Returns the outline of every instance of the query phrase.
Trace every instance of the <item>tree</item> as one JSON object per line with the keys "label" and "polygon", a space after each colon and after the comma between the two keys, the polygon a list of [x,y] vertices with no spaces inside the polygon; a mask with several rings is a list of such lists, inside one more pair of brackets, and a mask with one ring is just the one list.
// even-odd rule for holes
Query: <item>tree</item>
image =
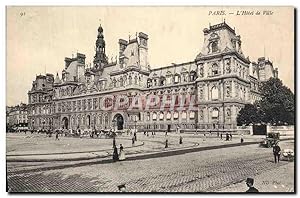
{"label": "tree", "polygon": [[262,120],[264,122],[273,124],[277,125],[281,125],[285,123],[293,125],[295,123],[294,100],[294,95],[290,89],[283,85],[282,81],[277,78],[272,78],[265,82],[264,82],[261,88],[262,98],[258,105],[263,113]]}
{"label": "tree", "polygon": [[282,81],[277,78],[271,78],[262,84],[260,91],[262,95],[262,99],[255,104],[254,105],[250,104],[246,104],[244,108],[241,109],[238,115],[237,120],[237,124],[241,125],[245,124],[246,125],[258,123],[269,123],[277,125],[282,125],[287,124],[291,125],[295,124],[294,99],[294,95],[290,89],[283,85]]}
{"label": "tree", "polygon": [[239,113],[237,117],[237,124],[240,125],[245,125],[254,124],[260,122],[261,122],[261,116],[260,116],[258,108],[257,109],[256,105],[250,104],[246,104],[239,112]]}

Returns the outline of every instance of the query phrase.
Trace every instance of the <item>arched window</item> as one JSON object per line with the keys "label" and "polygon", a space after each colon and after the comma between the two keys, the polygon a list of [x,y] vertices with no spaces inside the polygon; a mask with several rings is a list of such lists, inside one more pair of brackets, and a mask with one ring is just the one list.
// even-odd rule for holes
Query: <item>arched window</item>
{"label": "arched window", "polygon": [[174,120],[177,120],[179,116],[178,112],[176,110],[173,115]]}
{"label": "arched window", "polygon": [[219,115],[219,110],[216,108],[215,107],[212,111],[212,119],[218,119]]}
{"label": "arched window", "polygon": [[189,117],[191,120],[195,119],[195,112],[193,111],[191,111],[189,115]]}
{"label": "arched window", "polygon": [[150,114],[151,113],[147,112],[147,121],[150,121]]}
{"label": "arched window", "polygon": [[183,111],[182,114],[182,116],[181,116],[183,120],[186,120],[187,119],[187,115],[186,111]]}
{"label": "arched window", "polygon": [[157,120],[157,113],[155,111],[152,115],[152,120],[155,120],[153,121]]}
{"label": "arched window", "polygon": [[166,116],[167,120],[170,120],[171,118],[171,113],[169,112],[168,111]]}
{"label": "arched window", "polygon": [[164,113],[162,112],[160,112],[159,119],[162,120],[164,119]]}
{"label": "arched window", "polygon": [[215,85],[211,90],[211,96],[212,100],[217,100],[219,96],[219,92],[217,87]]}
{"label": "arched window", "polygon": [[212,49],[212,53],[214,53],[218,51],[218,44],[216,40],[214,43],[213,41],[211,45]]}

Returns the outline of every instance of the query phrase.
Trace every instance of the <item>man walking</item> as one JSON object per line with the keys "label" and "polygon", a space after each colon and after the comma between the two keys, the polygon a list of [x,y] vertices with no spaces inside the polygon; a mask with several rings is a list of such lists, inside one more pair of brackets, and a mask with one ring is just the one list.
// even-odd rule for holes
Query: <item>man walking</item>
{"label": "man walking", "polygon": [[137,135],[135,131],[134,133],[134,138],[136,142],[137,140]]}
{"label": "man walking", "polygon": [[179,140],[179,144],[182,144],[183,140],[182,136],[180,136]]}
{"label": "man walking", "polygon": [[250,193],[254,193],[259,192],[253,185],[254,183],[254,179],[252,178],[247,178],[246,181],[246,185],[250,188],[245,192]]}
{"label": "man walking", "polygon": [[114,146],[113,157],[113,161],[115,162],[119,160],[118,150],[116,146]]}
{"label": "man walking", "polygon": [[59,134],[60,133],[56,132],[56,139],[54,140],[59,140]]}
{"label": "man walking", "polygon": [[273,153],[275,161],[275,163],[279,163],[280,157],[280,153],[281,149],[278,144],[279,143],[275,144],[275,146],[273,148]]}
{"label": "man walking", "polygon": [[165,148],[168,148],[168,139],[166,139],[165,144]]}

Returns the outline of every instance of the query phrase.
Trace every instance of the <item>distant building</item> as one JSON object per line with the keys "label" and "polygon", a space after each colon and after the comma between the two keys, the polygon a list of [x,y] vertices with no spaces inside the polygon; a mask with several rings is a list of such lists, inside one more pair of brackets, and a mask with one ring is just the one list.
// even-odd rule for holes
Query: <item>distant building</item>
{"label": "distant building", "polygon": [[[246,104],[260,99],[259,85],[271,77],[278,77],[278,72],[270,61],[263,58],[258,58],[258,63],[252,62],[243,54],[241,37],[227,24],[224,22],[204,29],[204,41],[202,49],[195,59],[188,62],[152,69],[148,61],[148,35],[141,32],[129,40],[119,39],[119,57],[114,60],[109,61],[105,52],[105,43],[102,26],[98,28],[93,65],[85,65],[85,54],[77,53],[76,58],[65,58],[65,67],[62,72],[62,79],[57,73],[53,82],[53,76],[38,76],[34,82],[32,90],[28,93],[30,110],[29,117],[30,127],[39,129],[43,128],[88,129],[108,129],[114,127],[118,130],[136,128],[140,130],[163,130],[175,131],[178,127],[182,130],[234,130],[237,125],[236,119],[240,110]],[[183,104],[183,109],[176,108],[172,110],[167,109],[160,109],[161,105],[154,106],[149,109],[140,110],[136,108],[130,109],[125,105],[121,108],[103,110],[100,106],[102,101],[106,107],[114,106],[119,95],[129,97],[129,104],[136,96],[148,98],[150,94],[160,97],[160,104],[165,96],[168,100],[175,96],[175,107],[180,106],[180,96],[191,96],[195,98],[194,110],[188,108],[189,103]],[[253,67],[251,74],[249,68]],[[161,51],[167,56],[167,52]],[[37,86],[43,83],[45,86]]]}
{"label": "distant building", "polygon": [[28,126],[28,108],[27,104],[25,104],[21,103],[21,104],[16,106],[10,107],[6,107],[6,121],[7,127],[18,129],[27,128]]}
{"label": "distant building", "polygon": [[32,129],[50,129],[52,126],[52,119],[53,121],[52,114],[52,109],[53,97],[52,99],[53,91],[54,75],[52,74],[47,74],[45,75],[38,75],[32,84],[32,88],[28,93],[28,107],[29,111],[28,118],[30,120],[29,124],[29,128]]}

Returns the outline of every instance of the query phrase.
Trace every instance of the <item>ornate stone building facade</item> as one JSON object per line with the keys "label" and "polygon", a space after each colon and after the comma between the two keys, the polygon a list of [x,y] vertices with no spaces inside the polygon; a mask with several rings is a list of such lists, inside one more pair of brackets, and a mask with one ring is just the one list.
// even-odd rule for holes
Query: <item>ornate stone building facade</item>
{"label": "ornate stone building facade", "polygon": [[7,107],[6,116],[6,122],[7,126],[13,128],[18,129],[27,128],[28,126],[28,116],[27,118],[28,110],[28,105],[26,104],[22,103],[19,105],[14,106],[10,107]]}
{"label": "ornate stone building facade", "polygon": [[53,74],[48,74],[44,75],[38,75],[32,84],[32,88],[28,93],[28,124],[30,129],[39,130],[44,129],[48,129],[52,128],[53,119],[52,116],[52,106],[53,102],[52,98],[53,92],[53,86],[54,78]]}
{"label": "ornate stone building facade", "polygon": [[[102,26],[98,27],[98,34],[95,46],[95,54],[92,66],[86,66],[84,54],[78,53],[75,58],[65,58],[65,67],[60,78],[57,73],[55,80],[49,81],[49,89],[44,88],[38,89],[34,88],[28,93],[31,110],[29,118],[32,127],[41,128],[43,123],[47,128],[86,129],[109,129],[113,127],[119,130],[136,128],[140,130],[176,130],[179,126],[180,130],[234,130],[236,126],[236,118],[240,109],[247,103],[252,103],[260,98],[259,88],[260,83],[272,77],[277,77],[278,71],[274,69],[272,63],[264,58],[259,58],[258,63],[252,62],[243,54],[241,37],[227,24],[225,22],[203,29],[204,39],[202,50],[192,61],[180,64],[175,64],[158,68],[151,68],[148,61],[148,35],[141,32],[127,41],[122,39],[119,40],[119,58],[110,62],[105,53],[105,43]],[[126,103],[118,108],[112,108],[121,96],[126,96],[129,100],[128,104],[145,102],[150,94],[159,98],[160,102],[148,108],[140,109],[136,106],[130,109]],[[163,102],[174,99],[175,109],[161,108]],[[193,108],[189,108],[191,103],[189,99],[181,104],[180,96],[188,96],[195,99]],[[43,105],[42,109],[50,109],[48,114],[35,114],[40,105]],[[41,96],[48,99],[38,102],[34,99]],[[146,99],[134,101],[137,96]],[[104,104],[105,110],[100,106]],[[182,109],[176,108],[181,105]],[[167,102],[166,106],[171,105]]]}

